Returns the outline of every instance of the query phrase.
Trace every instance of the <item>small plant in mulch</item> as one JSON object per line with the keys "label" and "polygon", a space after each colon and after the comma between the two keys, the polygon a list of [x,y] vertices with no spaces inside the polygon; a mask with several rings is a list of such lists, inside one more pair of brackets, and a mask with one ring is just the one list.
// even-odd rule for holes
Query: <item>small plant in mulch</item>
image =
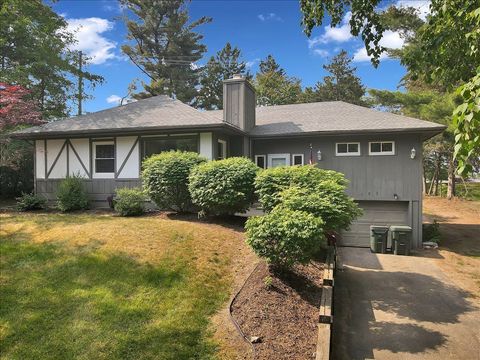
{"label": "small plant in mulch", "polygon": [[271,289],[273,285],[273,278],[270,276],[265,276],[263,280],[264,284],[267,289]]}

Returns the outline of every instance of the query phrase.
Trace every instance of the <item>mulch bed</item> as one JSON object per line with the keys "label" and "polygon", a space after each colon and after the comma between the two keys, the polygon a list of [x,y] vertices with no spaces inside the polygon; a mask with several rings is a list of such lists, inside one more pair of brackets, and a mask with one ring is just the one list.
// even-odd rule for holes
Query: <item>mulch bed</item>
{"label": "mulch bed", "polygon": [[[238,323],[247,338],[260,337],[260,342],[254,344],[256,354],[255,359],[314,359],[317,339],[317,328],[322,287],[323,262],[317,261],[305,266],[298,266],[288,273],[274,274],[265,263],[261,263],[247,281],[232,305],[232,315]],[[264,279],[268,276],[272,278],[271,286],[267,286]]]}

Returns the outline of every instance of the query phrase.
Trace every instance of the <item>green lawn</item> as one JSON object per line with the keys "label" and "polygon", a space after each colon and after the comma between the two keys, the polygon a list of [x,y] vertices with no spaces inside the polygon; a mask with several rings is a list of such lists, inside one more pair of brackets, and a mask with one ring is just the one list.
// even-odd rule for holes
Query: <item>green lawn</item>
{"label": "green lawn", "polygon": [[165,219],[155,216],[136,218],[121,218],[108,215],[14,214],[0,214],[0,297],[0,356],[7,359],[215,359],[217,348],[209,318],[224,305],[230,294],[233,275],[229,268],[242,237],[240,233],[220,226],[184,221]]}

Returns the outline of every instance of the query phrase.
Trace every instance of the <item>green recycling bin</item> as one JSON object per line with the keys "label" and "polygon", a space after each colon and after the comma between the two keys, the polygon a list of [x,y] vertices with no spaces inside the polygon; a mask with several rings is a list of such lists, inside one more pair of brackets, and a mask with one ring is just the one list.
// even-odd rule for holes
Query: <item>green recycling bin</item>
{"label": "green recycling bin", "polygon": [[370,228],[370,247],[372,252],[377,253],[386,253],[387,245],[387,238],[389,229],[387,226],[383,226],[371,225]]}
{"label": "green recycling bin", "polygon": [[392,250],[395,255],[410,255],[412,229],[408,226],[394,225],[396,226],[390,226],[390,230],[392,243]]}

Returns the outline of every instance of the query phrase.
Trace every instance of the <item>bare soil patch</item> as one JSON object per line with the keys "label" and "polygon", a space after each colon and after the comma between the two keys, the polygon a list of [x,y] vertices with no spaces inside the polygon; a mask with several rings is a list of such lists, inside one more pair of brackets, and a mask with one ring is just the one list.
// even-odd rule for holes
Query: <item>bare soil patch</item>
{"label": "bare soil patch", "polygon": [[424,222],[431,222],[436,219],[440,224],[441,239],[439,248],[437,252],[431,251],[423,251],[425,256],[437,257],[439,266],[443,269],[463,288],[472,293],[473,297],[480,298],[480,202],[457,199],[448,200],[444,198],[429,197],[424,199]]}
{"label": "bare soil patch", "polygon": [[[248,280],[232,305],[232,314],[247,337],[260,337],[260,342],[255,344],[255,359],[314,359],[317,339],[317,328],[322,287],[323,262],[316,261],[308,265],[295,267],[292,271],[280,274],[271,272],[264,262],[260,263]],[[265,279],[271,277],[271,284],[267,285]]]}

